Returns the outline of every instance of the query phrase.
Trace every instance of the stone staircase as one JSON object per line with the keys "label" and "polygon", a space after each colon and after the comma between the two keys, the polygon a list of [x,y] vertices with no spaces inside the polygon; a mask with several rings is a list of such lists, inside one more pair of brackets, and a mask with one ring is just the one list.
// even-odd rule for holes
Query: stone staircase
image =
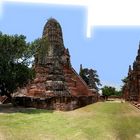
{"label": "stone staircase", "polygon": [[75,96],[87,96],[92,95],[92,91],[90,91],[88,86],[87,85],[83,80],[72,67],[68,68],[70,67],[64,67],[64,73],[66,82],[71,94]]}

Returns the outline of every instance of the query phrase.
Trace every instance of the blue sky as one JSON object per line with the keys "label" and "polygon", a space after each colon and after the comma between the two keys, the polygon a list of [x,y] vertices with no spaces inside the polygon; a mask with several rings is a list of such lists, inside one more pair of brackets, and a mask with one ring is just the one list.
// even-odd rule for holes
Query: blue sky
{"label": "blue sky", "polygon": [[3,14],[0,20],[0,29],[3,33],[10,34],[23,34],[27,37],[27,41],[31,41],[42,36],[42,31],[45,24],[48,18],[52,17],[57,19],[60,23],[62,27],[65,47],[70,49],[72,66],[79,72],[80,63],[84,65],[82,66],[85,67],[96,69],[100,78],[102,85],[110,85],[115,86],[118,88],[121,84],[121,79],[127,75],[128,70],[128,66],[133,63],[137,54],[138,47],[140,38],[140,27],[136,26],[135,27],[125,26],[119,27],[121,26],[95,26],[91,38],[87,38],[86,35],[87,16],[87,12],[85,7],[71,6],[65,6],[51,5],[16,3],[5,2],[3,6]]}

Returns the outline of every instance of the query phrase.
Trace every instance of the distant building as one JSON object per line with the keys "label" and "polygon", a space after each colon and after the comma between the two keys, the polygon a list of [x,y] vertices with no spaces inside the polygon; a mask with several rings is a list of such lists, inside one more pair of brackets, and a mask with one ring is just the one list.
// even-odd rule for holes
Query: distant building
{"label": "distant building", "polygon": [[123,88],[123,96],[125,99],[126,100],[131,101],[135,101],[140,102],[140,43],[139,46],[138,52],[136,58],[136,59],[133,64],[133,68],[130,67],[132,66],[129,66],[128,75],[127,80]]}
{"label": "distant building", "polygon": [[76,108],[78,108],[97,101],[97,99],[96,95],[97,95],[94,90],[90,90],[89,88],[83,80],[77,73],[73,68],[71,64],[69,50],[64,47],[63,40],[62,30],[60,25],[55,19],[51,18],[47,22],[44,27],[40,49],[38,51],[35,57],[35,71],[36,75],[34,80],[25,87],[21,89],[18,90],[13,96],[13,104],[19,106],[32,107],[49,109],[66,110],[72,110]]}

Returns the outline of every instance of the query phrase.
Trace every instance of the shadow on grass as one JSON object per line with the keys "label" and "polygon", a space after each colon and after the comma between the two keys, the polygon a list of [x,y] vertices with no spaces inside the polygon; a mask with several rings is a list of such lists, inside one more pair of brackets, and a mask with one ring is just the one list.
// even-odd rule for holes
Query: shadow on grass
{"label": "shadow on grass", "polygon": [[19,107],[15,107],[10,103],[8,104],[0,104],[0,114],[3,113],[1,114],[6,113],[20,113],[33,114],[48,113],[52,113],[55,111],[51,110],[39,109],[33,108],[29,108]]}

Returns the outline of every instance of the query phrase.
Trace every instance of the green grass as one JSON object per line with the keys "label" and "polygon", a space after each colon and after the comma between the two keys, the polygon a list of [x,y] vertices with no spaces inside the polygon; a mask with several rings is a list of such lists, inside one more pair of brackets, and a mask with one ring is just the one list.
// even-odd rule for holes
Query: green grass
{"label": "green grass", "polygon": [[100,102],[95,104],[94,104],[72,111],[67,112],[53,111],[42,110],[32,109],[20,109],[9,111],[9,113],[4,113],[6,112],[0,114],[0,140],[140,140],[140,111],[134,107],[127,103],[111,103],[108,102],[104,103]]}

